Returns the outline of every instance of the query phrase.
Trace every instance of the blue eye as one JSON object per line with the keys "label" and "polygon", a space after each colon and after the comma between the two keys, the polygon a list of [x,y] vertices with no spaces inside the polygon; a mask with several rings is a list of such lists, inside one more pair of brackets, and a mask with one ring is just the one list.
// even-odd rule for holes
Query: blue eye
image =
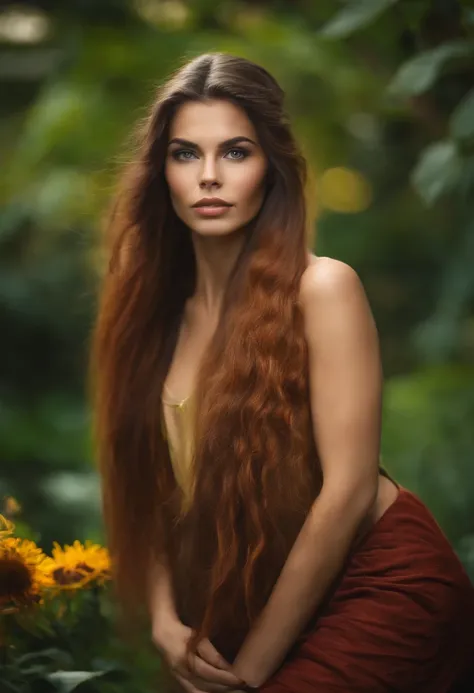
{"label": "blue eye", "polygon": [[178,151],[174,151],[172,155],[175,160],[179,161],[183,161],[190,160],[190,157],[183,157],[182,159],[181,155],[186,154],[190,154],[194,156],[193,152],[189,150],[176,150]]}
{"label": "blue eye", "polygon": [[229,150],[228,154],[232,152],[236,152],[241,155],[241,156],[236,159],[237,158],[233,157],[230,158],[234,160],[245,159],[249,154],[246,150],[238,148],[234,148],[234,149]]}
{"label": "blue eye", "polygon": [[[183,150],[185,149],[172,152],[172,157],[177,161],[183,162],[192,160],[196,156],[194,152],[190,150]],[[236,161],[245,159],[249,156],[249,152],[244,149],[238,148],[232,148],[227,152],[226,156],[232,153],[237,153],[238,156],[231,156],[230,159]]]}
{"label": "blue eye", "polygon": [[233,156],[230,157],[231,161],[242,161],[247,158],[251,154],[245,149],[237,149],[233,148],[235,149],[231,149],[226,153],[229,154],[232,152],[237,152],[240,156],[237,157]]}

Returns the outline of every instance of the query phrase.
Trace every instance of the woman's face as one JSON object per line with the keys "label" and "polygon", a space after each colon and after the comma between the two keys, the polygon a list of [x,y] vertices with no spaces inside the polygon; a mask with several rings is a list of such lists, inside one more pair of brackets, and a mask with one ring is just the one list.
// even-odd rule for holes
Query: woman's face
{"label": "woman's face", "polygon": [[[165,176],[168,183],[172,203],[176,213],[188,227],[200,235],[213,236],[227,235],[243,227],[256,216],[262,204],[265,190],[266,157],[258,141],[256,131],[244,111],[230,102],[222,100],[212,100],[205,102],[187,102],[178,109],[170,125],[169,141],[165,167]],[[225,202],[226,206],[211,202],[208,207],[195,207],[204,198],[218,198]]]}

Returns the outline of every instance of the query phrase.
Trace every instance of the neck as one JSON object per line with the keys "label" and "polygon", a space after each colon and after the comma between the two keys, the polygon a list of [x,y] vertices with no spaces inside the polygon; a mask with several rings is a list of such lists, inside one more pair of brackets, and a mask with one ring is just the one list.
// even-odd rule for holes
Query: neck
{"label": "neck", "polygon": [[203,237],[193,232],[192,237],[196,261],[196,287],[193,297],[193,303],[199,306],[207,315],[218,315],[220,310],[229,279],[231,273],[245,240],[243,229],[221,237]]}

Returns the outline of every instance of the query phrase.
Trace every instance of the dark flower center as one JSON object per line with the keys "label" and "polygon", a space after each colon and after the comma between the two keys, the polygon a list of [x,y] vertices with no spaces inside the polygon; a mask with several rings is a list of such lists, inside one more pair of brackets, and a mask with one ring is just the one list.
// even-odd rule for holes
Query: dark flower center
{"label": "dark flower center", "polygon": [[32,581],[30,572],[25,564],[19,560],[14,558],[0,558],[0,598],[11,598],[20,597],[26,594],[32,588]]}
{"label": "dark flower center", "polygon": [[93,568],[82,562],[76,565],[75,569],[66,569],[62,567],[55,569],[52,574],[56,583],[62,585],[73,584],[81,581],[84,577],[84,573],[89,573],[93,572]]}

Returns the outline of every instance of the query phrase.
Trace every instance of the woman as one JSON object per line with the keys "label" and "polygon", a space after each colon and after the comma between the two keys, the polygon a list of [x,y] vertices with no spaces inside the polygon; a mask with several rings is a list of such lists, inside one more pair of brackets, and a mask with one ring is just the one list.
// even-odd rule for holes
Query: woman
{"label": "woman", "polygon": [[119,597],[129,617],[136,617],[147,603],[154,638],[180,691],[234,691],[252,687],[275,693],[315,691],[416,691],[444,693],[467,677],[473,651],[474,597],[468,578],[426,507],[379,468],[382,380],[377,331],[357,273],[343,263],[310,254],[305,197],[305,163],[296,146],[283,107],[283,91],[265,69],[238,57],[216,53],[203,55],[184,65],[163,87],[138,135],[138,152],[119,189],[111,221],[111,260],[102,291],[92,359],[105,516]]}

